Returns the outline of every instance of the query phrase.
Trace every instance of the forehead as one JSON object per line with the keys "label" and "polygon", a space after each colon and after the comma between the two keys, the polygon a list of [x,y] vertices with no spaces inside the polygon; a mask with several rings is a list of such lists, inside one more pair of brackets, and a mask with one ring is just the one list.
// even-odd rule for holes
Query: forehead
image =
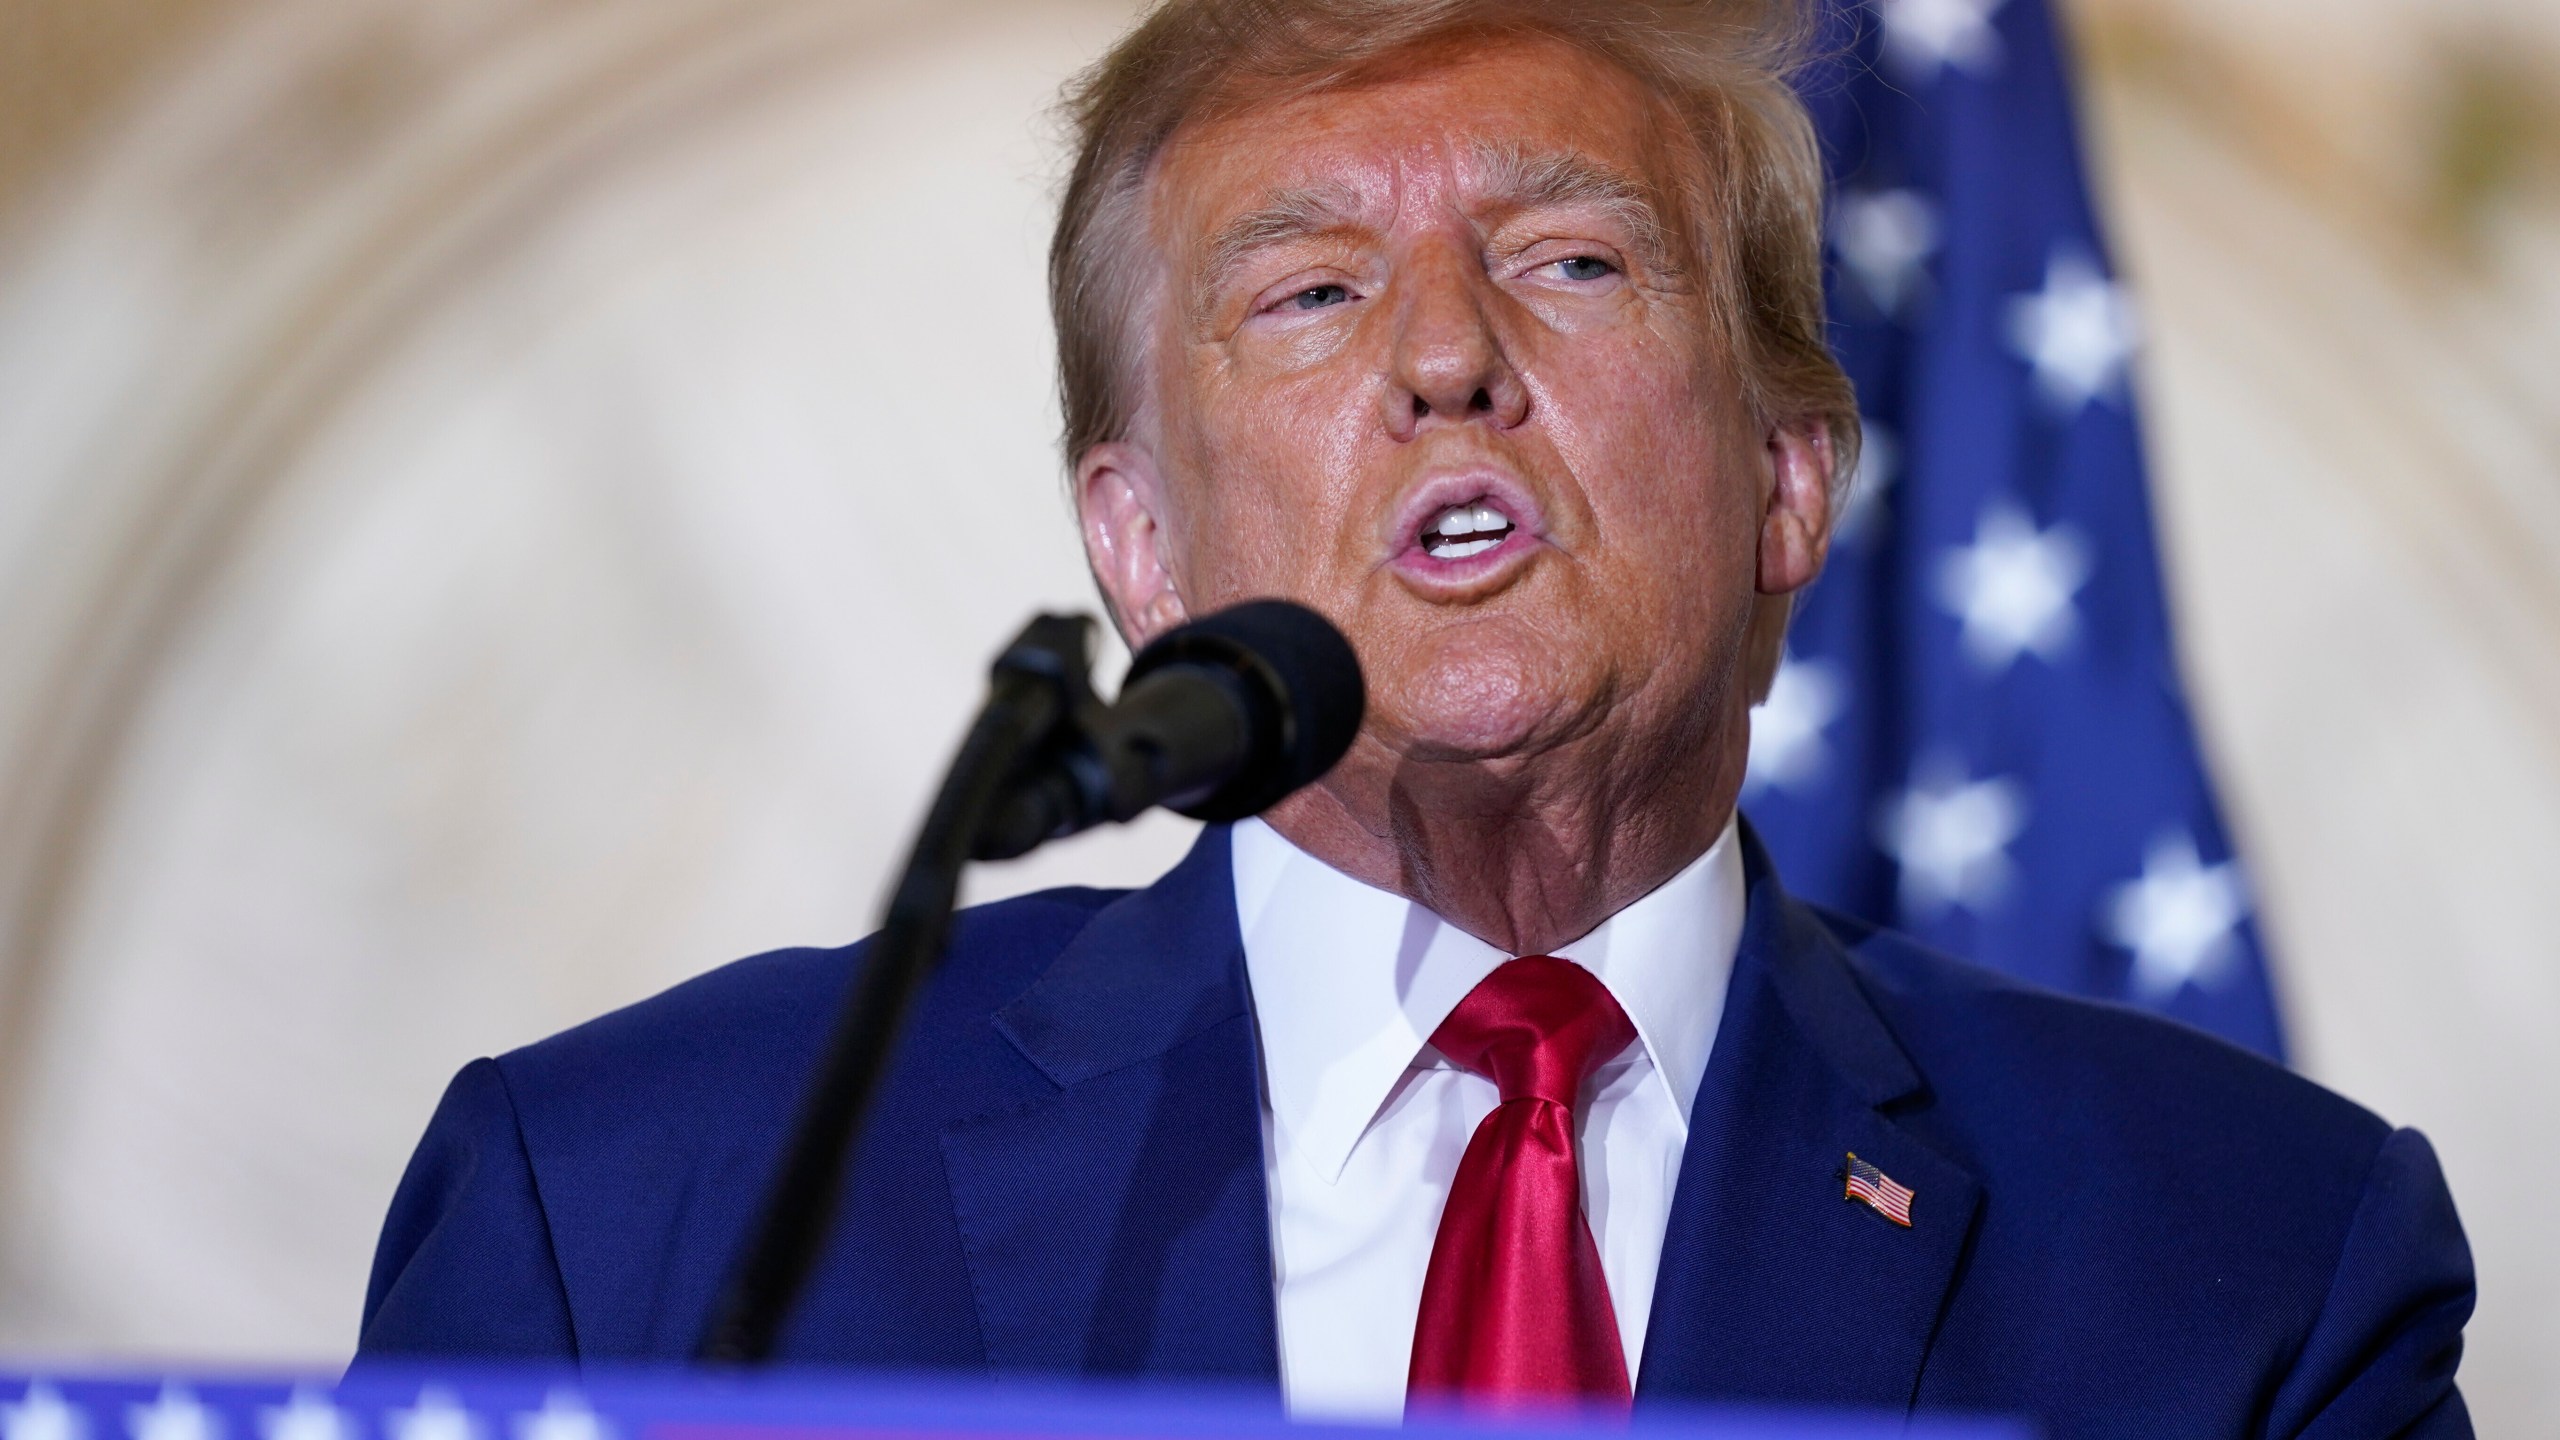
{"label": "forehead", "polygon": [[1155,186],[1160,237],[1178,247],[1278,192],[1320,191],[1347,195],[1366,208],[1397,210],[1435,200],[1461,203],[1497,169],[1488,159],[1504,155],[1573,155],[1666,193],[1675,189],[1680,155],[1666,107],[1641,83],[1614,64],[1560,40],[1531,38],[1468,42],[1446,58],[1428,56],[1365,82],[1275,100],[1184,130],[1166,150]]}

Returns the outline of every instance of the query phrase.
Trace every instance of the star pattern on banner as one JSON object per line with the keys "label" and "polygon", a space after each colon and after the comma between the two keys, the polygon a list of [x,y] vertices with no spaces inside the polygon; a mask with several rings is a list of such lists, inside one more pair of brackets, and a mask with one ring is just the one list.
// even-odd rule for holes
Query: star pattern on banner
{"label": "star pattern on banner", "polygon": [[283,1406],[264,1407],[260,1412],[262,1440],[355,1440],[354,1428],[349,1417],[322,1392],[310,1386],[295,1386]]}
{"label": "star pattern on banner", "polygon": [[2008,777],[1968,779],[1961,768],[1944,758],[1926,767],[1907,790],[1885,802],[1877,818],[1877,843],[1897,862],[1901,905],[1906,913],[1929,919],[1957,906],[1980,915],[1989,911],[2006,895],[2015,873],[2007,848],[2025,828],[2029,810],[2026,788]]}
{"label": "star pattern on banner", "polygon": [[2164,1002],[2189,985],[2210,987],[2237,952],[2237,929],[2248,910],[2245,889],[2235,862],[2203,865],[2191,834],[2172,830],[2155,839],[2146,851],[2141,877],[2112,889],[2106,900],[2102,928],[2111,941],[2133,953],[2131,985],[2135,998],[2151,1005]]}
{"label": "star pattern on banner", "polygon": [[164,1385],[158,1396],[150,1404],[130,1406],[127,1411],[130,1440],[221,1440],[224,1428],[218,1416],[201,1404],[186,1386],[172,1382]]}
{"label": "star pattern on banner", "polygon": [[1752,712],[1750,743],[1744,786],[1745,796],[1770,786],[1792,789],[1805,787],[1822,775],[1827,758],[1823,732],[1840,713],[1845,702],[1845,683],[1835,666],[1823,661],[1784,657],[1766,699]]}
{"label": "star pattern on banner", "polygon": [[21,1399],[10,1404],[0,1404],[0,1440],[85,1440],[88,1425],[81,1413],[69,1405],[53,1386],[41,1380],[29,1385]]}
{"label": "star pattern on banner", "polygon": [[[548,1389],[538,1410],[472,1408],[453,1387],[432,1382],[422,1387],[407,1409],[374,1397],[369,1414],[343,1403],[326,1383],[251,1385],[264,1396],[231,1396],[232,1414],[251,1416],[258,1440],[354,1440],[376,1433],[384,1440],[482,1440],[499,1433],[513,1440],[619,1440],[619,1431],[572,1385]],[[235,1433],[225,1411],[204,1403],[188,1383],[173,1378],[153,1385],[126,1380],[90,1385],[68,1396],[54,1385],[37,1378],[15,1400],[0,1400],[0,1440],[226,1440]]]}
{"label": "star pattern on banner", "polygon": [[1831,241],[1843,267],[1878,311],[1887,316],[1899,315],[1925,292],[1928,280],[1927,264],[1938,248],[1940,229],[1937,207],[1924,193],[1912,188],[1845,192],[1834,200]]}
{"label": "star pattern on banner", "polygon": [[1938,602],[1961,622],[1964,651],[1979,672],[1992,676],[2006,671],[2025,652],[2050,662],[2061,659],[2079,628],[2074,598],[2090,577],[2089,547],[2074,528],[2062,523],[2040,531],[2020,507],[1996,500],[1981,513],[1973,543],[1943,552],[1934,577]]}
{"label": "star pattern on banner", "polygon": [[452,1392],[443,1386],[424,1386],[412,1408],[384,1412],[388,1440],[482,1440],[482,1427],[470,1412],[461,1406]]}
{"label": "star pattern on banner", "polygon": [[1885,56],[1908,77],[1927,80],[1948,67],[1983,76],[1997,70],[2005,52],[1991,18],[2005,0],[1877,0],[1876,10],[1882,27]]}
{"label": "star pattern on banner", "polygon": [[593,1411],[579,1395],[565,1388],[555,1388],[547,1394],[541,1409],[516,1416],[512,1426],[514,1440],[614,1440],[613,1428]]}
{"label": "star pattern on banner", "polygon": [[2043,399],[2058,416],[2074,416],[2098,397],[2121,394],[2127,367],[2140,342],[2139,318],[2127,293],[2084,256],[2064,250],[2050,257],[2041,290],[2012,298],[2007,327],[2012,349],[2030,364]]}

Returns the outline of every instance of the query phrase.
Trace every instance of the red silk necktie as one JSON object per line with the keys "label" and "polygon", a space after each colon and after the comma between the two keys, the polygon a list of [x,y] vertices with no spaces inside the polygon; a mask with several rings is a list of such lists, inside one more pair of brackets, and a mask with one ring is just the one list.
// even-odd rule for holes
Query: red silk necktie
{"label": "red silk necktie", "polygon": [[1605,1275],[1582,1205],[1575,1145],[1576,1101],[1592,1072],[1635,1040],[1634,1028],[1601,981],[1570,961],[1534,955],[1508,961],[1471,991],[1433,1035],[1432,1044],[1454,1064],[1495,1081],[1502,1101],[1478,1126],[1462,1158],[1435,1239],[1421,1298],[1408,1381],[1408,1402],[1430,1399],[1629,1402],[1632,1389]]}

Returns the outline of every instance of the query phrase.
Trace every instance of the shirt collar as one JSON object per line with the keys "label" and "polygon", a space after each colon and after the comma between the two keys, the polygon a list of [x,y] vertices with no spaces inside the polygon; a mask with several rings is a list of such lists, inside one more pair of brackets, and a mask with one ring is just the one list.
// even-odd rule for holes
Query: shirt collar
{"label": "shirt collar", "polygon": [[[1458,929],[1415,902],[1356,880],[1310,856],[1259,820],[1247,820],[1231,832],[1238,914],[1274,1122],[1290,1144],[1328,1182],[1336,1181],[1359,1139],[1433,1033],[1468,991],[1512,956]],[[1582,937],[1550,953],[1582,965],[1603,981],[1628,1015],[1660,1083],[1668,1088],[1684,1127],[1712,1048],[1744,916],[1745,890],[1737,828],[1731,821],[1715,844],[1683,870]]]}

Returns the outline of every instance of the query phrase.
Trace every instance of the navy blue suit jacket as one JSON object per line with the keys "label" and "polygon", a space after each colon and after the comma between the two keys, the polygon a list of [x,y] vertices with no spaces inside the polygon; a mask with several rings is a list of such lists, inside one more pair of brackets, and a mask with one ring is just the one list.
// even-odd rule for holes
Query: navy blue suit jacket
{"label": "navy blue suit jacket", "polygon": [[[2155,1018],[2014,983],[1790,899],[1755,843],[1747,845],[1748,915],[1722,1023],[1692,1116],[1641,1367],[1639,1399],[1720,1399],[2029,1413],[2065,1437],[2468,1435],[2454,1374],[2474,1281],[2459,1221],[2426,1141],[2239,1049]],[[1254,1040],[1225,832],[1212,828],[1178,867],[1145,891],[1057,890],[965,912],[946,964],[923,993],[850,1175],[840,1226],[783,1345],[787,1356],[873,1367],[1277,1380],[1276,1329]],[[754,1218],[809,1070],[864,947],[753,957],[524,1050],[463,1068],[444,1098],[390,1208],[365,1307],[362,1355],[683,1358]],[[1840,1197],[1848,1151],[1915,1191],[1909,1230]]]}

